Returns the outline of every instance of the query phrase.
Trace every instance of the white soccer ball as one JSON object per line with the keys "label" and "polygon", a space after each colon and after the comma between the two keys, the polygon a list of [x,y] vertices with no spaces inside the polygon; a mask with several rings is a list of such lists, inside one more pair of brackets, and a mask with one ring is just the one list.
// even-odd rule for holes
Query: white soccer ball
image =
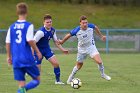
{"label": "white soccer ball", "polygon": [[79,89],[82,85],[82,83],[80,79],[78,78],[74,78],[71,83],[71,87],[75,89]]}

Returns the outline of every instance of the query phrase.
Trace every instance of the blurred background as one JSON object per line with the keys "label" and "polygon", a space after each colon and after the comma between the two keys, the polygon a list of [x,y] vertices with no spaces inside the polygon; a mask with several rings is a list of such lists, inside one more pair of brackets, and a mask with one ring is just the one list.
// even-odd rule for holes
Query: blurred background
{"label": "blurred background", "polygon": [[[28,4],[29,8],[28,16],[27,20],[33,23],[36,31],[43,25],[43,17],[46,13],[52,15],[53,21],[53,26],[57,31],[57,37],[61,39],[74,28],[79,25],[79,17],[82,15],[86,15],[88,19],[89,23],[92,23],[98,26],[103,34],[107,36],[106,42],[102,42],[98,36],[94,32],[97,49],[101,52],[101,56],[104,62],[105,69],[106,73],[112,77],[112,80],[109,82],[101,79],[98,69],[91,59],[87,58],[84,67],[75,75],[82,80],[83,85],[80,89],[76,90],[72,89],[69,85],[59,86],[54,85],[54,78],[53,69],[51,65],[45,60],[43,60],[42,66],[41,79],[41,83],[39,87],[33,90],[29,91],[29,93],[94,93],[139,93],[140,89],[139,87],[140,85],[140,68],[139,70],[140,62],[139,64],[140,58],[140,0],[0,0],[0,93],[15,93],[17,89],[17,82],[13,80],[12,66],[8,67],[6,61],[5,40],[7,31],[10,25],[17,20],[16,9],[16,4],[20,2],[25,2]],[[54,45],[51,40],[50,44],[56,55],[61,65],[62,79],[65,83],[75,63],[76,58],[77,44],[77,39],[74,37],[71,38],[62,46],[70,50],[70,54],[66,55],[62,54]],[[31,80],[27,75],[27,81]]]}
{"label": "blurred background", "polygon": [[[0,53],[5,53],[5,37],[7,30],[11,23],[13,23],[16,19],[17,21],[16,11],[16,7],[15,7],[18,2],[25,2],[27,3],[29,7],[29,11],[27,20],[33,23],[35,27],[35,30],[39,29],[43,24],[43,15],[48,14],[52,15],[53,19],[53,26],[57,31],[57,35],[60,39],[64,37],[64,35],[74,28],[79,25],[79,17],[82,15],[86,15],[88,18],[89,23],[92,23],[98,26],[105,35],[107,35],[107,41],[105,42],[100,41],[99,37],[95,36],[96,45],[99,50],[107,53],[112,52],[140,52],[140,4],[140,0],[0,0],[0,38],[1,36],[0,43]],[[76,38],[73,37],[66,43],[62,46],[69,48],[71,51],[76,50],[77,44],[77,42],[73,42]],[[51,45],[55,51],[57,49],[51,41]]]}

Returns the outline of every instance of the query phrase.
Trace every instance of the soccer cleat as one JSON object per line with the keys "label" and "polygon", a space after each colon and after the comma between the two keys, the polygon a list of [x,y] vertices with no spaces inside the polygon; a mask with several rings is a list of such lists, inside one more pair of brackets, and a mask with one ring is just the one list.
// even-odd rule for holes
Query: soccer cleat
{"label": "soccer cleat", "polygon": [[19,88],[17,91],[17,93],[26,93],[26,89],[24,88]]}
{"label": "soccer cleat", "polygon": [[62,85],[66,84],[61,81],[57,81],[59,82],[55,81],[55,84]]}
{"label": "soccer cleat", "polygon": [[111,77],[105,74],[104,73],[101,77],[109,81],[110,79],[111,81]]}
{"label": "soccer cleat", "polygon": [[67,84],[71,84],[72,80],[74,77],[71,73],[67,81]]}
{"label": "soccer cleat", "polygon": [[67,84],[71,84],[71,82],[67,81]]}

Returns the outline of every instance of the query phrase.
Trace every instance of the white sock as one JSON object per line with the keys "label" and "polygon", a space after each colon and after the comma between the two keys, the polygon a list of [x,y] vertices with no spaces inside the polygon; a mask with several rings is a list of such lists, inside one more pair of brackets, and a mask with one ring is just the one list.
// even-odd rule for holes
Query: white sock
{"label": "white sock", "polygon": [[104,67],[103,63],[99,64],[98,63],[98,67],[101,73],[101,75],[104,75]]}
{"label": "white sock", "polygon": [[77,73],[78,69],[76,65],[73,69],[72,73],[70,74],[73,76]]}

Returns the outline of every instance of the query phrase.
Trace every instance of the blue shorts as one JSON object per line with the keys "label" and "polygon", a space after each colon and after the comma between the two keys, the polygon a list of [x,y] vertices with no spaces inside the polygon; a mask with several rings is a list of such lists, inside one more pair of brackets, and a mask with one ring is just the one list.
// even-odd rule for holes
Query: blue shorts
{"label": "blue shorts", "polygon": [[36,79],[39,75],[40,77],[40,73],[38,67],[35,65],[28,67],[20,67],[22,68],[18,67],[20,68],[15,68],[13,69],[14,75],[14,79],[18,81],[25,81],[25,73],[26,73],[32,77],[34,79]]}
{"label": "blue shorts", "polygon": [[42,55],[43,56],[41,60],[39,60],[36,54],[37,53],[34,53],[35,59],[36,64],[41,64],[42,62],[43,57],[47,58],[45,59],[47,60],[53,56],[54,55],[53,51],[49,48],[41,48],[43,49],[39,49]]}

